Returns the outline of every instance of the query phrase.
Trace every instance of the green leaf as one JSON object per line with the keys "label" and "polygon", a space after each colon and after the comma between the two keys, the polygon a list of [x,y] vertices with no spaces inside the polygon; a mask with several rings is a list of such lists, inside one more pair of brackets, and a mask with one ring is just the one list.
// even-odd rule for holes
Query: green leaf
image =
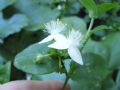
{"label": "green leaf", "polygon": [[44,4],[51,4],[60,0],[36,0],[33,2]]}
{"label": "green leaf", "polygon": [[100,90],[101,85],[101,81],[103,81],[107,76],[110,72],[107,67],[107,65],[103,58],[101,56],[94,54],[90,53],[88,54],[84,54],[83,57],[84,65],[82,66],[78,65],[80,66],[77,66],[75,71],[73,72],[72,79],[78,82],[79,85],[81,90]]}
{"label": "green leaf", "polygon": [[[84,53],[94,53],[98,55],[99,55],[105,59],[103,60],[109,61],[110,53],[109,48],[101,42],[97,42],[90,39],[89,39],[85,46],[83,50]],[[93,47],[95,48],[90,48]]]}
{"label": "green leaf", "polygon": [[4,66],[0,66],[0,83],[2,84],[8,82],[10,79],[11,66],[11,62],[6,63]]}
{"label": "green leaf", "polygon": [[[43,58],[39,58],[39,56],[47,55],[48,53],[48,44],[41,44],[35,43],[37,44],[34,44],[29,47],[20,53],[15,57],[15,61],[14,63],[15,67],[25,72],[33,74],[41,74],[39,75],[44,74],[46,74],[51,73],[55,71],[57,71],[58,67],[58,65],[57,60],[54,60],[48,56],[44,58],[43,56]],[[37,64],[39,63],[36,63],[37,59],[39,62],[39,59],[41,63]]]}
{"label": "green leaf", "polygon": [[62,74],[56,72],[52,73],[43,75],[33,75],[32,80],[63,80],[64,81],[66,76],[64,75],[66,74]]}
{"label": "green leaf", "polygon": [[10,35],[18,32],[23,28],[27,26],[29,21],[28,21],[27,17],[21,14],[16,14],[8,20],[5,20],[3,17],[2,13],[0,13],[0,38],[3,39]]}
{"label": "green leaf", "polygon": [[119,4],[111,3],[104,3],[99,5],[98,6],[98,16],[112,9],[116,8],[120,8],[120,5]]}
{"label": "green leaf", "polygon": [[[86,86],[86,87],[85,87],[81,89],[82,84],[83,86],[82,82],[78,82],[74,80],[69,80],[69,85],[70,83],[71,90],[81,90],[79,89],[84,90],[114,90],[113,88],[115,84],[112,78],[110,77],[108,77],[100,83],[100,87],[96,88],[93,86],[92,85],[90,89],[87,87],[87,84]],[[120,89],[115,89],[115,90],[119,90]],[[86,82],[87,82],[87,81],[86,80]]]}
{"label": "green leaf", "polygon": [[95,2],[93,1],[95,0],[79,0],[82,5],[88,10],[90,18],[91,17],[92,18],[96,17],[97,10],[97,6]]}
{"label": "green leaf", "polygon": [[111,3],[105,3],[98,5],[96,4],[94,0],[79,0],[82,5],[88,10],[90,18],[91,17],[92,18],[96,18],[103,14],[104,13],[114,8],[120,8],[120,5],[119,4]]}
{"label": "green leaf", "polygon": [[20,11],[26,15],[27,15],[27,16],[30,20],[31,21],[30,24],[30,26],[26,29],[34,31],[37,30],[39,30],[42,26],[43,25],[47,22],[51,20],[52,20],[56,19],[59,15],[60,14],[59,10],[55,9],[52,9],[48,6],[44,6],[39,3],[39,1],[42,1],[40,0],[35,1],[37,0],[19,0],[16,5],[16,8],[20,10]]}
{"label": "green leaf", "polygon": [[101,25],[96,27],[90,32],[93,33],[94,33],[101,30],[107,30],[111,28],[105,25]]}
{"label": "green leaf", "polygon": [[0,0],[0,11],[1,11],[8,6],[13,4],[17,1],[15,0]]}
{"label": "green leaf", "polygon": [[116,68],[120,67],[120,54],[119,56],[120,50],[120,32],[117,32],[109,34],[106,38],[105,36],[105,40],[103,42],[109,49],[110,54],[109,61],[109,67],[112,68]]}
{"label": "green leaf", "polygon": [[69,17],[65,17],[61,19],[66,25],[67,23],[67,25],[70,29],[74,28],[73,29],[79,30],[83,33],[85,33],[87,29],[87,26],[84,20],[75,16],[71,16]]}
{"label": "green leaf", "polygon": [[[115,83],[113,79],[111,76],[108,76],[106,79],[103,80],[101,83],[103,85],[101,86],[101,90],[114,90],[113,88],[114,88]],[[116,89],[115,90],[116,90]]]}

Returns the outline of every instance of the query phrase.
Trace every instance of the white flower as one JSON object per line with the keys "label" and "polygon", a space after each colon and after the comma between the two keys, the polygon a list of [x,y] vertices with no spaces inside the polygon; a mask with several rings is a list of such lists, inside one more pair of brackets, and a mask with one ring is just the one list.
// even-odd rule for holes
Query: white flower
{"label": "white flower", "polygon": [[59,37],[55,38],[56,42],[48,46],[48,47],[58,49],[64,50],[62,49],[68,49],[68,53],[71,58],[76,62],[82,65],[83,65],[82,57],[80,51],[79,50],[79,46],[83,45],[79,43],[81,42],[79,41],[81,41],[83,37],[81,33],[78,31],[73,30],[68,34],[70,35],[68,37],[63,36],[65,35],[61,35],[61,37]]}
{"label": "white flower", "polygon": [[47,31],[50,35],[49,34],[46,38],[39,42],[40,43],[38,44],[43,43],[50,41],[55,38],[57,37],[61,37],[60,31],[61,33],[64,29],[65,31],[65,25],[61,22],[58,20],[56,21],[52,21],[46,24],[45,27]]}

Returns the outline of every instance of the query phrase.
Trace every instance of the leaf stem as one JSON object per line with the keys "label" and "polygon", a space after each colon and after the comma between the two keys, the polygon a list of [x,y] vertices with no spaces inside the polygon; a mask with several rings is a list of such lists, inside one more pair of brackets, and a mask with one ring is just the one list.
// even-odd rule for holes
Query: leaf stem
{"label": "leaf stem", "polygon": [[94,23],[94,18],[92,18],[90,22],[90,24],[88,28],[87,32],[85,36],[85,40],[83,42],[83,47],[81,47],[81,53],[83,49],[89,39],[89,38],[91,34],[90,33]]}
{"label": "leaf stem", "polygon": [[65,88],[69,80],[69,77],[66,76],[66,78],[62,88],[62,90],[65,90]]}
{"label": "leaf stem", "polygon": [[94,18],[92,18],[90,22],[90,24],[88,30],[86,34],[86,37],[90,35],[89,34],[91,30],[94,23]]}
{"label": "leaf stem", "polygon": [[65,67],[63,60],[61,60],[61,63],[65,71],[66,76],[69,76],[66,68]]}
{"label": "leaf stem", "polygon": [[[94,22],[94,18],[92,18],[90,22],[90,24],[87,32],[85,36],[85,41],[83,42],[83,46],[85,46],[85,45],[88,40],[90,36],[90,32],[93,26]],[[64,70],[65,68],[66,78],[64,84],[62,88],[62,90],[65,90],[65,88],[70,78],[69,74],[66,69],[64,65],[64,63],[61,59]],[[82,47],[81,50],[82,51],[84,47]],[[73,69],[73,71],[74,71],[74,70]]]}
{"label": "leaf stem", "polygon": [[61,90],[65,90],[65,88],[69,80],[69,78],[70,78],[66,68],[65,67],[63,60],[61,60],[61,63],[65,71],[66,77],[65,81]]}

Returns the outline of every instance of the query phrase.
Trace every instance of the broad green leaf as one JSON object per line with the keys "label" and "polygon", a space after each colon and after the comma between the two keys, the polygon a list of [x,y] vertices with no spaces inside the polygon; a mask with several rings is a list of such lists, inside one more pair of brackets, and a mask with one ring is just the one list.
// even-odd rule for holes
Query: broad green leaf
{"label": "broad green leaf", "polygon": [[88,10],[90,18],[91,17],[92,18],[96,17],[97,11],[97,6],[95,2],[93,1],[95,0],[79,0],[82,5]]}
{"label": "broad green leaf", "polygon": [[104,13],[114,8],[120,8],[120,5],[119,4],[111,3],[105,3],[98,5],[96,4],[94,0],[79,0],[82,5],[88,10],[89,14],[90,17],[93,18],[97,18]]}
{"label": "broad green leaf", "polygon": [[0,83],[2,84],[8,82],[10,79],[11,67],[11,62],[7,62],[9,63],[4,64],[6,65],[0,66]]}
{"label": "broad green leaf", "polygon": [[57,18],[59,16],[60,12],[56,9],[51,9],[50,7],[41,5],[41,4],[38,2],[42,0],[36,0],[38,1],[34,0],[19,0],[16,5],[16,8],[26,15],[27,15],[27,16],[30,20],[31,21],[29,27],[26,29],[34,31],[37,30],[39,30],[42,26],[43,25],[47,22],[51,20],[53,20]]}
{"label": "broad green leaf", "polygon": [[35,0],[34,2],[42,4],[52,4],[52,3],[60,1],[61,0]]}
{"label": "broad green leaf", "polygon": [[10,35],[18,32],[22,30],[21,29],[27,26],[29,21],[28,21],[27,17],[21,14],[16,14],[8,20],[5,20],[3,17],[2,13],[0,13],[0,38],[3,39]]}
{"label": "broad green leaf", "polygon": [[[103,60],[109,61],[110,53],[109,48],[101,42],[94,41],[90,39],[89,39],[85,46],[83,50],[84,53],[94,53],[98,55],[99,55],[105,59]],[[94,48],[93,49],[93,47],[94,47]]]}
{"label": "broad green leaf", "polygon": [[103,42],[109,49],[110,54],[109,61],[109,66],[112,68],[116,68],[120,67],[120,54],[119,56],[120,50],[120,32],[114,32],[116,33],[112,33],[107,36]]}
{"label": "broad green leaf", "polygon": [[98,16],[112,9],[116,8],[120,8],[120,5],[119,4],[111,3],[105,3],[98,5],[97,9],[98,7]]}
{"label": "broad green leaf", "polygon": [[115,82],[114,82],[112,77],[110,76],[109,76],[101,82],[101,90],[115,90],[113,89],[115,85]]}
{"label": "broad green leaf", "polygon": [[76,0],[75,1],[71,0],[71,4],[67,11],[68,11],[68,15],[69,13],[74,15],[79,13],[79,11],[81,7],[79,2],[76,2]]}
{"label": "broad green leaf", "polygon": [[94,54],[90,53],[92,54],[88,53],[90,54],[84,54],[83,57],[84,65],[82,66],[78,65],[80,66],[76,66],[76,70],[73,72],[72,77],[73,80],[77,81],[77,82],[79,85],[81,90],[100,90],[101,85],[101,81],[103,81],[107,76],[110,72],[107,67],[107,65],[103,58],[101,56]]}
{"label": "broad green leaf", "polygon": [[[69,84],[71,88],[71,90],[80,90],[81,88],[80,84],[76,81],[70,79],[69,82]],[[83,89],[82,88],[82,90],[83,90]]]}
{"label": "broad green leaf", "polygon": [[18,0],[0,0],[0,11],[7,7],[8,6],[13,4]]}
{"label": "broad green leaf", "polygon": [[85,33],[87,29],[87,26],[84,20],[75,16],[71,16],[69,17],[65,17],[61,19],[70,29],[74,28],[73,29],[79,30],[83,33]]}
{"label": "broad green leaf", "polygon": [[[81,90],[79,89],[84,90],[113,90],[114,84],[115,84],[111,77],[108,77],[100,83],[100,87],[96,88],[92,87],[95,85],[91,86],[91,88],[87,87],[87,84],[86,87],[82,88],[80,87],[83,85],[82,82],[78,82],[74,80],[69,80],[69,84],[71,88],[71,90]],[[88,80],[85,81],[88,82]],[[96,87],[97,87],[97,86],[96,85]],[[116,90],[116,89],[115,88],[115,90]]]}
{"label": "broad green leaf", "polygon": [[64,75],[66,74],[62,74],[55,72],[53,73],[42,75],[34,75],[32,76],[32,80],[63,80],[64,81],[66,76]]}
{"label": "broad green leaf", "polygon": [[[15,57],[15,61],[14,63],[15,67],[25,72],[33,74],[41,74],[39,75],[44,74],[46,74],[51,73],[57,71],[58,67],[58,65],[57,60],[54,60],[48,56],[44,58],[39,58],[40,57],[49,53],[47,53],[48,51],[48,44],[41,44],[35,43],[37,44],[34,44],[29,47],[20,53]],[[41,63],[39,64],[35,62],[39,59],[40,59]]]}

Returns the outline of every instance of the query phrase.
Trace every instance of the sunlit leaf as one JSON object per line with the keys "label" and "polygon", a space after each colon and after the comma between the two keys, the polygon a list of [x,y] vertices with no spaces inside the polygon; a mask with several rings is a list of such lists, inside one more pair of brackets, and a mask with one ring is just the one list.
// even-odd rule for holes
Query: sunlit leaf
{"label": "sunlit leaf", "polygon": [[66,17],[62,18],[63,23],[65,23],[68,27],[72,29],[73,28],[77,30],[80,30],[80,32],[85,33],[87,30],[86,31],[87,27],[87,26],[84,20],[80,18],[75,16],[70,16],[72,17]]}
{"label": "sunlit leaf", "polygon": [[83,90],[89,90],[87,89],[92,90],[101,90],[100,88],[102,84],[101,85],[101,81],[103,81],[107,76],[110,72],[109,71],[107,67],[107,65],[103,58],[98,55],[94,54],[90,53],[92,54],[88,53],[90,54],[85,54],[83,55],[83,59],[85,64],[82,66],[80,66],[80,65],[75,68],[77,69],[73,72],[72,79],[76,81],[77,81],[78,85],[79,83],[79,88],[81,88]]}
{"label": "sunlit leaf", "polygon": [[40,2],[42,1],[40,0],[35,1],[37,0],[19,0],[16,5],[16,8],[20,10],[20,11],[26,15],[27,15],[27,16],[30,20],[30,26],[26,29],[30,30],[35,31],[33,30],[38,30],[42,27],[43,27],[44,24],[49,21],[52,20],[56,19],[59,15],[61,13],[56,9],[52,9],[48,6],[44,6],[39,3]]}
{"label": "sunlit leaf", "polygon": [[112,9],[116,8],[120,8],[120,5],[119,4],[111,3],[104,3],[99,5],[98,6],[98,16],[101,15],[106,12]]}
{"label": "sunlit leaf", "polygon": [[108,49],[109,48],[110,55],[109,60],[109,66],[112,68],[116,68],[120,67],[120,54],[119,56],[120,50],[119,51],[120,47],[119,44],[120,46],[120,32],[116,32],[114,33],[113,33],[107,36],[104,41],[104,44],[107,45]]}
{"label": "sunlit leaf", "polygon": [[[15,67],[25,72],[33,74],[46,74],[51,73],[57,71],[58,67],[57,63],[57,59],[56,61],[51,58],[48,56],[44,58],[44,57],[42,58],[40,57],[46,55],[48,51],[48,47],[46,46],[49,44],[40,44],[36,43],[38,44],[34,44],[29,47],[20,53],[15,57],[15,61],[14,63]],[[40,58],[41,61],[38,63],[36,63],[37,60],[38,62]]]}
{"label": "sunlit leaf", "polygon": [[79,0],[82,5],[88,10],[90,18],[91,17],[97,17],[95,16],[97,12],[97,6],[95,2],[93,1],[95,0]]}
{"label": "sunlit leaf", "polygon": [[10,35],[18,32],[22,30],[21,29],[27,26],[29,21],[25,15],[21,14],[16,14],[8,20],[4,19],[2,13],[0,13],[0,38],[3,39]]}
{"label": "sunlit leaf", "polygon": [[17,0],[0,0],[0,11],[10,5],[14,4]]}

